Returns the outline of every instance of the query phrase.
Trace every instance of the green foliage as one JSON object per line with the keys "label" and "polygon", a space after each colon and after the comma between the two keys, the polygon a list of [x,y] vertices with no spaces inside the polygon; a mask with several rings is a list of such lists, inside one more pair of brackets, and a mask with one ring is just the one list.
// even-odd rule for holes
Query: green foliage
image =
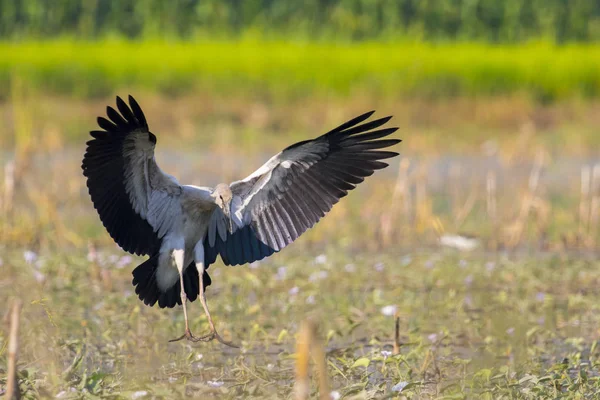
{"label": "green foliage", "polygon": [[473,39],[498,42],[513,42],[542,37],[559,41],[587,41],[600,39],[600,2],[588,0],[400,0],[312,0],[301,2],[290,0],[175,0],[167,2],[160,0],[0,0],[0,37],[5,37],[75,35],[90,38],[114,34],[131,38],[164,36],[186,38],[199,35],[210,36],[234,36],[247,31],[259,32],[269,36],[301,36],[309,38],[324,37],[357,40],[400,36],[431,40],[458,39]]}
{"label": "green foliage", "polygon": [[142,88],[169,94],[194,91],[224,94],[246,93],[277,98],[285,98],[317,94],[340,95],[362,92],[388,97],[409,96],[441,97],[509,94],[522,92],[544,101],[576,96],[593,97],[600,95],[600,48],[590,45],[558,46],[546,43],[494,46],[483,44],[374,43],[368,42],[350,44],[268,41],[254,39],[186,42],[150,41],[139,42],[115,40],[92,42],[63,39],[50,41],[0,42],[0,97],[6,97],[13,78],[29,81],[42,91],[87,97],[110,94],[121,88]]}

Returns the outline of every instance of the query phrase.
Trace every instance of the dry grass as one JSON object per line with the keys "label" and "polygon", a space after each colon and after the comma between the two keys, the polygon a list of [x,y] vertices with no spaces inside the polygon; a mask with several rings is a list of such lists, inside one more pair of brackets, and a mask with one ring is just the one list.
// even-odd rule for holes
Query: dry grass
{"label": "dry grass", "polygon": [[[401,158],[363,184],[333,209],[330,215],[288,249],[255,267],[211,267],[214,284],[207,293],[224,334],[243,344],[241,353],[211,344],[200,347],[165,342],[182,328],[181,311],[144,307],[132,293],[130,270],[140,259],[125,257],[104,231],[90,203],[79,167],[86,135],[97,115],[110,100],[78,102],[35,95],[25,86],[15,86],[12,99],[0,107],[9,124],[0,128],[0,139],[9,151],[1,153],[0,303],[19,296],[23,301],[19,382],[25,397],[91,398],[265,397],[290,398],[296,380],[294,351],[302,320],[309,318],[316,323],[325,348],[326,368],[333,391],[347,398],[373,398],[397,395],[399,390],[409,398],[527,398],[572,397],[597,391],[598,282],[597,250],[600,206],[599,167],[581,155],[594,155],[592,133],[597,118],[594,104],[533,105],[523,100],[496,99],[484,101],[381,102],[378,108],[398,115]],[[368,107],[367,98],[343,102],[305,102],[277,105],[240,99],[179,98],[168,100],[144,94],[138,96],[159,139],[158,162],[185,183],[212,184],[245,176],[287,143],[321,132]],[[218,154],[238,155],[237,163],[215,164]],[[7,333],[0,333],[0,360],[6,360]],[[199,331],[206,323],[194,303],[194,325]],[[309,396],[317,396],[318,375],[311,374]],[[399,317],[400,337],[395,339],[393,311]],[[0,383],[5,384],[5,370],[0,367]]]}
{"label": "dry grass", "polygon": [[[394,246],[435,245],[442,234],[465,233],[478,237],[484,248],[497,249],[522,247],[561,250],[594,247],[598,237],[599,191],[598,168],[570,156],[593,155],[595,137],[588,136],[596,122],[595,105],[534,106],[516,99],[512,109],[519,112],[510,120],[507,100],[495,99],[488,102],[489,106],[470,100],[424,103],[382,103],[380,108],[387,114],[400,110],[393,122],[400,127],[397,136],[405,140],[397,147],[403,158],[393,160],[390,168],[381,173],[369,189],[361,188],[336,208],[315,233],[309,233],[306,243],[318,243],[341,227],[348,231],[363,230],[369,235],[358,243],[340,237],[340,243],[374,250]],[[34,96],[26,87],[16,86],[12,101],[0,106],[0,111],[9,123],[0,129],[0,141],[14,150],[0,157],[3,168],[0,235],[3,242],[37,247],[85,246],[90,239],[103,246],[110,243],[90,209],[78,165],[87,135],[95,118],[109,101],[78,102]],[[339,103],[302,103],[270,107],[263,103],[244,103],[239,98],[227,103],[224,99],[190,98],[167,100],[158,97],[141,95],[140,99],[159,138],[158,159],[163,168],[189,183],[210,184],[237,179],[248,174],[272,154],[291,142],[313,136],[366,109],[367,100],[348,101],[348,110]],[[226,154],[238,160],[234,163],[215,163],[216,156]],[[429,108],[428,118],[418,117]],[[479,109],[487,109],[483,118]],[[192,148],[199,150],[180,152]]]}

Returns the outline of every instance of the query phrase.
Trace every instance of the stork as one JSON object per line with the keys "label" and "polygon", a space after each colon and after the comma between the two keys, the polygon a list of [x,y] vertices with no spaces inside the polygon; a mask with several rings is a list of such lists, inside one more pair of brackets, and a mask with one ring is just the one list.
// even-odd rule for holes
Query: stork
{"label": "stork", "polygon": [[[106,112],[109,119],[98,117],[99,130],[91,131],[92,140],[88,141],[82,167],[91,199],[104,226],[114,241],[125,251],[150,257],[132,271],[136,295],[148,306],[157,305],[161,308],[182,305],[185,322],[184,335],[172,340],[209,341],[215,339],[226,345],[233,346],[219,335],[207,306],[205,290],[212,282],[206,270],[220,256],[225,265],[241,265],[263,259],[285,248],[316,223],[343,197],[366,177],[389,165],[381,160],[397,156],[396,152],[381,150],[399,143],[397,139],[382,139],[396,131],[396,127],[377,129],[389,121],[391,116],[365,122],[374,112],[365,113],[316,138],[293,144],[274,156],[246,178],[229,184],[221,183],[213,188],[183,185],[160,169],[155,159],[156,136],[150,130],[142,109],[133,97],[129,95],[129,105],[118,96],[115,101],[118,111],[108,105]],[[194,336],[190,330],[186,302],[201,301],[211,331],[203,336]]]}

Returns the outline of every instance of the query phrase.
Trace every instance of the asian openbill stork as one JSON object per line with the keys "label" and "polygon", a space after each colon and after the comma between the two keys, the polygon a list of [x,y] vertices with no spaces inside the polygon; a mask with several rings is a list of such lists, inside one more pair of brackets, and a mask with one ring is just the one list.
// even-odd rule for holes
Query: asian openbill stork
{"label": "asian openbill stork", "polygon": [[[220,256],[225,265],[241,265],[265,258],[289,245],[327,213],[336,202],[375,171],[388,165],[380,160],[399,155],[395,152],[380,150],[400,143],[397,139],[382,139],[396,131],[396,127],[380,129],[391,117],[365,122],[374,112],[363,114],[316,138],[291,145],[273,157],[245,179],[228,184],[222,183],[213,188],[180,184],[175,178],[164,173],[156,163],[154,154],[157,138],[150,130],[144,114],[135,99],[129,95],[129,106],[119,97],[115,98],[118,111],[107,106],[107,119],[100,116],[97,120],[100,130],[91,131],[92,140],[88,141],[82,167],[92,201],[105,228],[118,245],[127,252],[151,257],[133,270],[133,284],[140,300],[151,307],[158,302],[160,308],[182,305],[185,319],[185,334],[174,340],[207,341],[215,339],[229,346],[217,333],[206,303],[205,288],[212,282],[206,270]],[[195,301],[199,296],[210,327],[210,334],[194,337],[189,329],[186,300]]]}

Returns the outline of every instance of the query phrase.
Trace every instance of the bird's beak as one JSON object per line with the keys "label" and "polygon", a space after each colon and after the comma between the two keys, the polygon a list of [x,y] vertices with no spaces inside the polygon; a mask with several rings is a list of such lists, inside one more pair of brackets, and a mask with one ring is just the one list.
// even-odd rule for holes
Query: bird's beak
{"label": "bird's beak", "polygon": [[233,221],[231,215],[231,211],[230,204],[228,204],[223,210],[225,216],[226,216],[228,223],[229,232],[232,233],[233,233]]}

